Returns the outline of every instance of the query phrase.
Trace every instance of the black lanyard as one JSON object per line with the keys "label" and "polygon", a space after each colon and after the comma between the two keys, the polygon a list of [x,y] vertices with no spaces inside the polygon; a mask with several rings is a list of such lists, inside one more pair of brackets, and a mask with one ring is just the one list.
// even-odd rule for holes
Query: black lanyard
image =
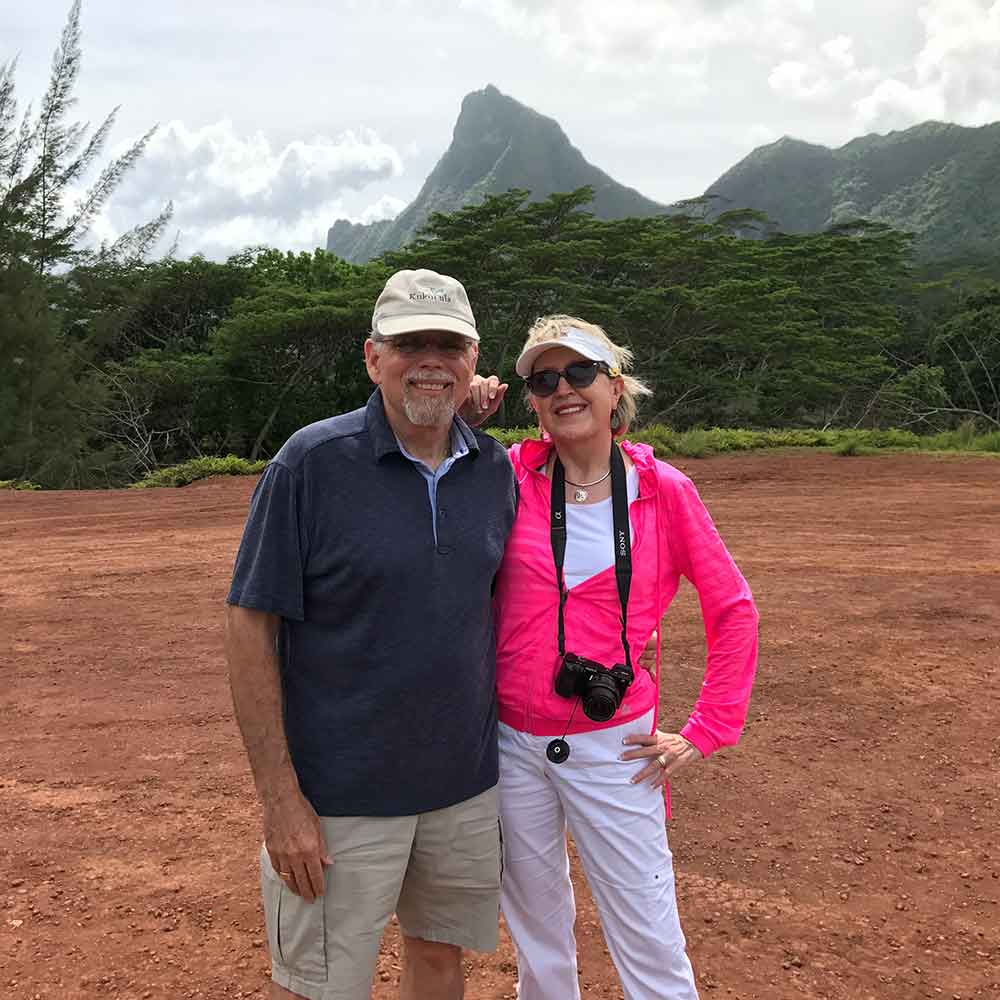
{"label": "black lanyard", "polygon": [[[627,608],[632,572],[631,545],[625,465],[619,448],[612,442],[610,457],[612,492],[615,574],[621,610],[622,632],[621,636],[626,665],[632,669],[627,633]],[[558,612],[558,641],[560,659],[565,655],[564,607],[568,594],[564,581],[563,569],[567,539],[564,468],[556,454],[552,475],[551,496],[551,544],[560,596]]]}

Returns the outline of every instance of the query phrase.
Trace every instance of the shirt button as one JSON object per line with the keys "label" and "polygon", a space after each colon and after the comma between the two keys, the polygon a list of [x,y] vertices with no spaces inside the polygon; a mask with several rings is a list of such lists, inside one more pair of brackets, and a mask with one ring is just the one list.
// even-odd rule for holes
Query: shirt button
{"label": "shirt button", "polygon": [[443,508],[439,508],[437,513],[439,518],[443,518],[446,516],[446,512],[445,508],[441,507]]}
{"label": "shirt button", "polygon": [[445,555],[450,554],[453,550],[452,546],[446,545],[438,545],[437,550],[438,554]]}

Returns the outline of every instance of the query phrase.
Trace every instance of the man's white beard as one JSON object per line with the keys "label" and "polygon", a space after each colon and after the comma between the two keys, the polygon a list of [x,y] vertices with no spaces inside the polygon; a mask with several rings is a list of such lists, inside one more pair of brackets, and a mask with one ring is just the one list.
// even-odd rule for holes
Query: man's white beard
{"label": "man's white beard", "polygon": [[402,404],[407,419],[416,426],[427,427],[450,424],[455,414],[454,393],[454,385],[447,386],[438,398],[416,395],[412,395],[408,381],[440,382],[445,375],[440,369],[430,369],[419,366],[406,372],[404,379]]}
{"label": "man's white beard", "polygon": [[403,401],[403,408],[408,420],[416,426],[428,427],[451,423],[455,413],[454,401],[450,390],[443,394],[441,398],[411,398],[404,390]]}

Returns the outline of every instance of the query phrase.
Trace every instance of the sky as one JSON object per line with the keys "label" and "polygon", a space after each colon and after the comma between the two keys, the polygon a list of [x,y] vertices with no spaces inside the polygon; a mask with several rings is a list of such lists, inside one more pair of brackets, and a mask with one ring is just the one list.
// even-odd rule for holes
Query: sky
{"label": "sky", "polygon": [[[159,126],[143,157],[94,226],[92,238],[108,240],[154,215],[171,199],[176,210],[168,237],[182,257],[198,252],[219,260],[251,243],[296,250],[325,246],[327,228],[340,218],[366,222],[394,216],[411,200],[448,145],[463,96],[489,84],[558,122],[587,159],[619,181],[664,204],[697,195],[754,148],[786,136],[836,147],[861,134],[902,129],[931,118],[973,126],[1000,120],[1000,0],[373,0],[83,0],[83,63],[75,116],[95,124],[120,105],[107,153],[119,152],[154,125]],[[20,105],[40,99],[71,0],[0,0],[0,65],[17,57],[16,80]]]}

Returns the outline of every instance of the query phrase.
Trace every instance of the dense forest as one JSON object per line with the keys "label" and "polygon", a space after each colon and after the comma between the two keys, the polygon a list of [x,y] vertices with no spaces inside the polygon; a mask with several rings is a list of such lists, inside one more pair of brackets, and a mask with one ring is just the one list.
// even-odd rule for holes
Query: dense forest
{"label": "dense forest", "polygon": [[[937,267],[914,261],[910,237],[881,224],[856,220],[813,235],[782,235],[758,212],[729,212],[710,222],[693,202],[691,214],[601,221],[583,210],[592,193],[585,188],[533,203],[516,189],[448,215],[433,215],[418,241],[364,265],[349,264],[324,251],[295,254],[258,246],[220,263],[197,257],[148,259],[169,218],[169,207],[110,246],[89,247],[87,227],[142,150],[148,136],[103,168],[83,201],[65,205],[68,187],[94,170],[114,117],[92,132],[68,119],[79,61],[78,3],[57,51],[49,87],[37,111],[18,116],[12,63],[0,68],[0,480],[30,480],[46,487],[91,487],[123,484],[159,466],[202,455],[270,456],[302,424],[363,404],[370,390],[361,357],[374,301],[387,275],[401,267],[427,267],[459,277],[469,291],[482,336],[480,370],[510,376],[522,339],[535,316],[565,311],[598,322],[635,352],[637,371],[655,390],[642,419],[677,427],[901,427],[930,432],[972,421],[984,430],[1000,428],[1000,291],[996,261],[950,261]],[[501,426],[524,425],[529,414],[514,392],[500,415]]]}

